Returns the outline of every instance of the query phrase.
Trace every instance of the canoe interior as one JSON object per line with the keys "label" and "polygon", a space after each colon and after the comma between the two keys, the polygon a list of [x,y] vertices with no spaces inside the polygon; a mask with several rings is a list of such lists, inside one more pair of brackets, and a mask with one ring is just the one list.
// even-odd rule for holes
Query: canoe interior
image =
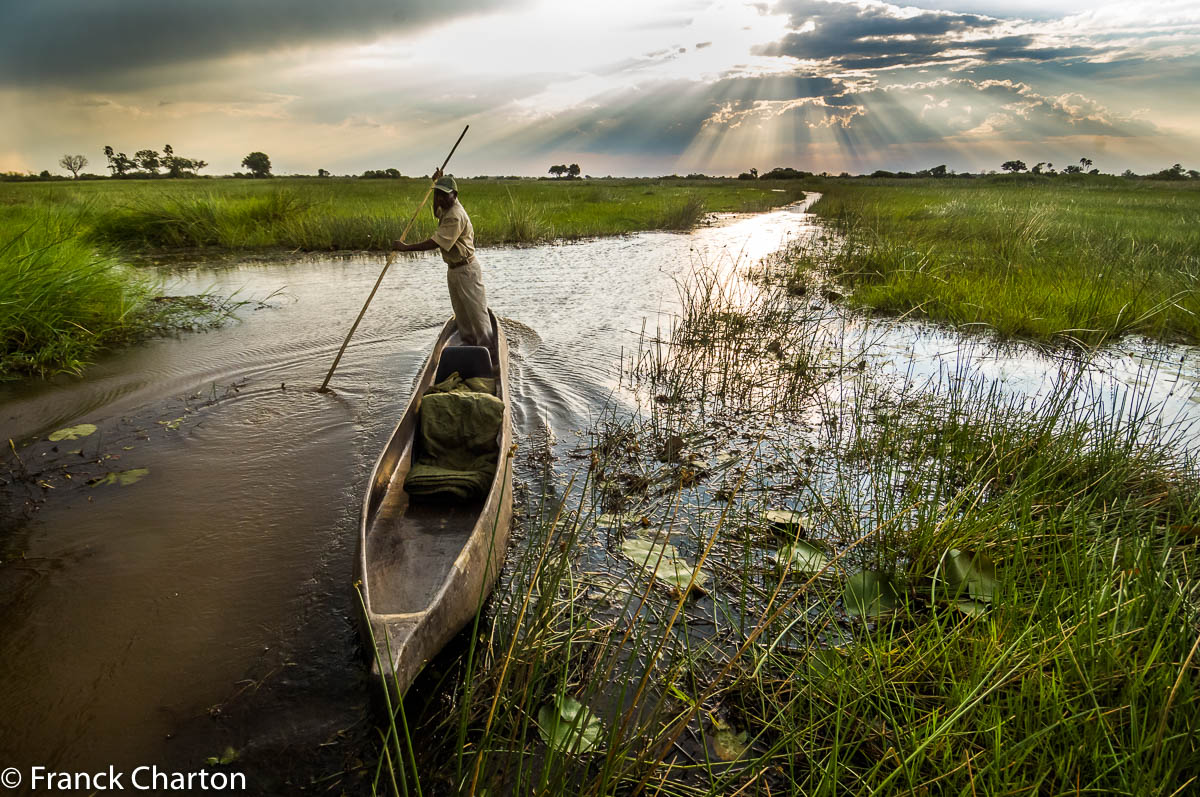
{"label": "canoe interior", "polygon": [[483,508],[483,500],[464,504],[409,502],[407,493],[402,489],[403,478],[397,470],[394,487],[386,493],[367,538],[367,563],[372,595],[372,611],[384,614],[398,614],[424,611],[429,607],[449,575],[455,560],[470,536]]}
{"label": "canoe interior", "polygon": [[[431,609],[448,581],[455,580],[455,563],[480,522],[487,502],[482,498],[467,502],[460,499],[410,501],[403,485],[418,450],[414,450],[416,423],[421,398],[435,378],[444,347],[462,344],[452,320],[445,327],[413,388],[413,398],[379,460],[365,506],[364,554],[360,559],[369,613],[380,620],[390,616],[393,622]],[[507,360],[498,350],[503,333],[493,315],[492,372],[486,375],[496,379],[496,397],[508,404],[505,380],[500,373]],[[501,458],[508,434],[509,414],[506,410],[504,426],[498,437]],[[504,463],[498,463],[496,481],[503,479]]]}

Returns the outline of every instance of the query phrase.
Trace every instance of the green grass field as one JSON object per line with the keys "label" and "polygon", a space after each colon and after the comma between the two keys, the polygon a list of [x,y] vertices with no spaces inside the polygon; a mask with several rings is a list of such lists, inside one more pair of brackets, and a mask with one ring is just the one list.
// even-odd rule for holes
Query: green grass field
{"label": "green grass field", "polygon": [[[147,276],[126,265],[152,253],[183,252],[194,258],[233,251],[277,252],[386,249],[400,235],[428,186],[426,180],[282,179],[123,180],[40,183],[0,183],[0,365],[0,379],[79,370],[98,348],[167,327],[196,324],[220,315],[221,310],[206,305],[150,302],[155,287]],[[802,197],[795,185],[749,184],[732,181],[635,180],[571,181],[462,180],[459,192],[473,219],[477,245],[520,244],[663,229],[686,230],[698,224],[709,211],[762,211]],[[407,240],[420,241],[434,229],[434,219],[426,206]]]}
{"label": "green grass field", "polygon": [[[268,180],[181,180],[0,184],[0,203],[12,212],[50,206],[77,212],[91,240],[117,245],[127,250],[216,247],[229,250],[383,250],[399,235],[429,185],[424,179],[380,180],[277,178]],[[685,230],[699,222],[705,213],[719,211],[759,211],[790,202],[803,196],[794,183],[750,183],[726,180],[697,181],[671,180],[540,181],[536,180],[461,180],[459,196],[473,219],[477,245],[518,244],[664,229]],[[435,224],[427,205],[409,237],[410,242],[428,236]]]}
{"label": "green grass field", "polygon": [[797,261],[797,271],[829,270],[837,281],[852,289],[852,303],[881,313],[909,315],[958,326],[992,330],[1002,337],[1099,343],[1132,332],[1166,340],[1200,341],[1200,186],[1130,181],[1109,178],[1071,180],[1019,180],[828,181],[814,210],[837,232],[837,240],[811,250]]}

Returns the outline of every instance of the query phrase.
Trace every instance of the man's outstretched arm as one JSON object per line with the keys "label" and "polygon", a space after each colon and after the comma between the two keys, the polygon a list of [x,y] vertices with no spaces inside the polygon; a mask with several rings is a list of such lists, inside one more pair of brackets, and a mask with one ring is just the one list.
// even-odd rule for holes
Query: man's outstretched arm
{"label": "man's outstretched arm", "polygon": [[438,248],[438,244],[431,238],[410,245],[399,240],[392,241],[392,249],[398,251],[405,252],[430,251]]}

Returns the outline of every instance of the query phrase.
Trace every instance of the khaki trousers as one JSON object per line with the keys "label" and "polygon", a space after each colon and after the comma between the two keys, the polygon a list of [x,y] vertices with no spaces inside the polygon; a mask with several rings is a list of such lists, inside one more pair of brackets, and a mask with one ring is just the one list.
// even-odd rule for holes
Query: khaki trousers
{"label": "khaki trousers", "polygon": [[482,281],[480,263],[473,257],[467,264],[447,270],[447,280],[451,304],[463,342],[469,345],[489,346],[491,337],[491,325],[487,307],[485,291]]}

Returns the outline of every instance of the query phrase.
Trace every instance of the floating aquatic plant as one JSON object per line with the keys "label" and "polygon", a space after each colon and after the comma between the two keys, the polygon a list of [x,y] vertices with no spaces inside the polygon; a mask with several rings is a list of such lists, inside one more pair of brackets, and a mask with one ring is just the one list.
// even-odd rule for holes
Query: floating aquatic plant
{"label": "floating aquatic plant", "polygon": [[570,696],[562,696],[550,703],[545,704],[539,709],[537,721],[541,737],[546,744],[557,751],[580,755],[594,751],[599,745],[604,730],[602,720],[590,709]]}

